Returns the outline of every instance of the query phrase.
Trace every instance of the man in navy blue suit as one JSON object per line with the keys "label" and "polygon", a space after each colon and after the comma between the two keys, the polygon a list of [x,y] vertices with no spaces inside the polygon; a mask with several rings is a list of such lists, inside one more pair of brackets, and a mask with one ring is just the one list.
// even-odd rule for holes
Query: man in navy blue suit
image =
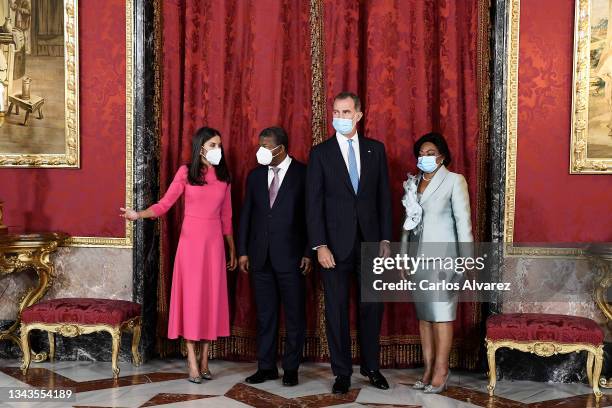
{"label": "man in navy blue suit", "polygon": [[282,301],[285,319],[286,341],[283,362],[283,384],[287,386],[298,385],[298,368],[301,360],[305,335],[305,286],[304,277],[311,269],[311,250],[308,245],[305,217],[305,188],[306,166],[288,155],[288,136],[281,127],[270,127],[260,133],[257,160],[260,165],[251,171],[247,177],[245,201],[241,211],[239,237],[239,265],[242,272],[250,272],[257,310],[257,347],[258,371],[246,379],[247,383],[255,384],[278,378],[276,362],[279,305]]}
{"label": "man in navy blue suit", "polygon": [[[310,243],[317,252],[317,259],[321,265],[325,299],[326,331],[330,352],[332,369],[336,379],[333,388],[333,393],[345,393],[349,391],[352,369],[349,306],[350,275],[355,274],[360,279],[361,242],[379,242],[379,256],[390,256],[390,242],[392,234],[392,221],[391,198],[386,154],[383,143],[357,134],[357,124],[363,115],[359,96],[345,91],[336,96],[333,107],[333,125],[337,133],[312,149],[307,169],[307,224]],[[359,302],[359,336],[361,355],[360,373],[368,377],[372,385],[381,389],[389,389],[388,383],[379,370],[379,337],[384,304],[373,302]]]}

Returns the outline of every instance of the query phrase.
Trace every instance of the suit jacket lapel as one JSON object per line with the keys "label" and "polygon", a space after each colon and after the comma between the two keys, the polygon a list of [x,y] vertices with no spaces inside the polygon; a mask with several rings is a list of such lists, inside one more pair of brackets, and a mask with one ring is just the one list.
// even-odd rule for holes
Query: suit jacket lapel
{"label": "suit jacket lapel", "polygon": [[449,173],[449,172],[443,164],[435,174],[429,185],[428,185],[423,193],[422,197],[420,201],[421,205],[423,203],[438,189]]}
{"label": "suit jacket lapel", "polygon": [[293,172],[295,168],[294,164],[292,160],[287,170],[279,189],[279,191],[272,207],[272,209],[276,207],[281,200],[284,195],[286,195],[286,191],[290,188],[291,180],[293,176]]}
{"label": "suit jacket lapel", "polygon": [[342,174],[345,183],[347,187],[354,194],[355,194],[350,178],[350,176],[345,162],[338,142],[335,135],[333,137],[334,139],[331,144],[333,145],[331,149],[334,156],[336,156],[336,160],[333,160],[336,162],[339,172],[338,174]]}
{"label": "suit jacket lapel", "polygon": [[262,170],[257,180],[257,192],[261,195],[261,199],[266,203],[269,209],[269,195],[268,178],[269,166],[262,166]]}

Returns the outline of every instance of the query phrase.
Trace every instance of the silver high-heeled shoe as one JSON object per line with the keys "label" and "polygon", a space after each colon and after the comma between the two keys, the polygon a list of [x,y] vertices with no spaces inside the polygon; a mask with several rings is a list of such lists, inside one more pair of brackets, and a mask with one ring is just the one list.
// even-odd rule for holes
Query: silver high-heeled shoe
{"label": "silver high-heeled shoe", "polygon": [[438,394],[446,390],[447,388],[447,383],[450,376],[450,369],[449,371],[444,382],[439,386],[438,387],[434,387],[430,384],[425,387],[423,392],[429,394]]}
{"label": "silver high-heeled shoe", "polygon": [[427,386],[430,384],[425,384],[423,381],[419,380],[418,380],[413,384],[412,388],[416,390],[422,390]]}
{"label": "silver high-heeled shoe", "polygon": [[213,379],[212,374],[209,369],[205,369],[207,370],[203,370],[200,375],[202,379],[208,380],[212,380]]}
{"label": "silver high-heeled shoe", "polygon": [[[201,376],[200,375],[193,377],[189,376],[189,374],[188,375],[188,381],[197,384],[201,384],[202,380]],[[186,366],[188,373],[190,368],[189,362],[187,359],[186,364]]]}

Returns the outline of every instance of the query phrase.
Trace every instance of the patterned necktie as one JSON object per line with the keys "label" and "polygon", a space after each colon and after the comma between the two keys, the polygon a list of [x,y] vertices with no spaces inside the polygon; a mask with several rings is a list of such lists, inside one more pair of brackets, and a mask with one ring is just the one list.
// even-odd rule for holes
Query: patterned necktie
{"label": "patterned necktie", "polygon": [[349,173],[350,179],[355,193],[356,195],[358,191],[359,177],[358,172],[355,152],[352,144],[353,140],[348,138],[349,147],[348,152],[348,161]]}
{"label": "patterned necktie", "polygon": [[277,196],[279,189],[280,182],[279,177],[279,171],[282,170],[278,167],[271,167],[271,168],[274,173],[274,175],[271,184],[269,188],[269,195],[270,207],[272,207]]}

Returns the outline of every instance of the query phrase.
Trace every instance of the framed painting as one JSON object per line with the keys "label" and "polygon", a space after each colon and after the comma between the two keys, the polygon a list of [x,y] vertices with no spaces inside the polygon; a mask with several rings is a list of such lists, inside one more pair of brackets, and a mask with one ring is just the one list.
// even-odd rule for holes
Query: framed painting
{"label": "framed painting", "polygon": [[79,123],[78,16],[77,0],[0,0],[0,167],[80,167]]}
{"label": "framed painting", "polygon": [[612,0],[576,0],[574,43],[574,70],[572,112],[572,126],[570,156],[570,174],[612,174],[612,27],[608,26],[612,19]]}

